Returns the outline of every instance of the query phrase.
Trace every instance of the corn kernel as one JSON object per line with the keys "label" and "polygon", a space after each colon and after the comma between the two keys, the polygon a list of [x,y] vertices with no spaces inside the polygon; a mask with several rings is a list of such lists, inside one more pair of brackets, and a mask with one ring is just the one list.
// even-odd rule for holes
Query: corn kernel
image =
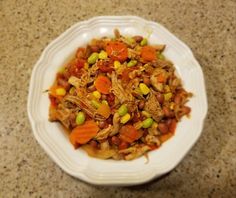
{"label": "corn kernel", "polygon": [[108,56],[108,54],[104,51],[103,50],[99,53],[98,58],[101,59],[106,59]]}
{"label": "corn kernel", "polygon": [[153,128],[157,128],[158,127],[158,123],[154,121],[152,125]]}
{"label": "corn kernel", "polygon": [[141,128],[142,128],[143,124],[143,122],[141,121],[134,123],[134,128],[137,130]]}
{"label": "corn kernel", "polygon": [[101,93],[97,91],[93,91],[93,95],[96,99],[100,99],[101,97]]}
{"label": "corn kernel", "polygon": [[92,93],[88,93],[86,97],[88,98],[86,99],[93,100],[97,100]]}
{"label": "corn kernel", "polygon": [[63,88],[57,88],[56,91],[56,95],[61,96],[67,95],[66,94],[66,90]]}
{"label": "corn kernel", "polygon": [[143,95],[147,95],[150,91],[150,89],[145,85],[147,84],[141,83],[140,82],[139,87]]}
{"label": "corn kernel", "polygon": [[126,37],[125,40],[126,38],[126,42],[130,45],[134,44],[135,42],[135,40],[131,37]]}
{"label": "corn kernel", "polygon": [[119,61],[114,61],[114,68],[116,69],[120,68],[121,64]]}
{"label": "corn kernel", "polygon": [[165,101],[169,101],[172,97],[172,93],[167,93],[163,95],[165,96],[164,97]]}
{"label": "corn kernel", "polygon": [[170,92],[171,91],[169,86],[167,85],[165,85],[164,88],[165,92]]}
{"label": "corn kernel", "polygon": [[126,113],[123,117],[122,115],[120,122],[123,124],[127,123],[130,119],[131,117],[129,113]]}
{"label": "corn kernel", "polygon": [[137,45],[134,49],[135,51],[140,52],[141,52],[142,48],[141,46]]}
{"label": "corn kernel", "polygon": [[148,118],[151,117],[151,114],[146,111],[142,111],[141,114],[146,117]]}
{"label": "corn kernel", "polygon": [[84,65],[84,69],[88,70],[89,66],[88,63],[85,63]]}
{"label": "corn kernel", "polygon": [[71,87],[69,91],[69,93],[73,95],[76,90],[75,87]]}
{"label": "corn kernel", "polygon": [[100,103],[104,104],[109,105],[107,101],[108,100],[102,100],[102,102]]}
{"label": "corn kernel", "polygon": [[170,104],[170,109],[173,110],[175,106],[175,104],[176,103],[172,102]]}

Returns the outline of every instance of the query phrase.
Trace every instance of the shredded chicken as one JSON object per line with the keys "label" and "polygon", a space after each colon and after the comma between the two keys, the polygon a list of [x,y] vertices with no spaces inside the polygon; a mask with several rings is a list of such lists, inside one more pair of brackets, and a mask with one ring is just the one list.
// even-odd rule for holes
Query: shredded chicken
{"label": "shredded chicken", "polygon": [[92,39],[91,44],[91,45],[96,46],[100,49],[104,49],[106,45],[106,40],[108,40],[104,37],[103,39]]}
{"label": "shredded chicken", "polygon": [[[104,143],[102,147],[104,148],[102,149],[95,149],[88,144],[85,144],[80,147],[85,150],[88,154],[89,156],[96,157],[102,159],[108,159],[113,157],[113,156],[118,158],[117,153],[114,149],[110,149],[109,147],[109,143],[107,146],[107,142],[105,143]],[[106,149],[107,148],[109,149]]]}
{"label": "shredded chicken", "polygon": [[134,112],[138,109],[137,102],[133,101],[128,102],[130,101],[126,102],[125,104],[127,105],[128,111],[132,113],[133,112]]}
{"label": "shredded chicken", "polygon": [[135,77],[141,76],[142,72],[146,69],[144,67],[140,66],[139,68],[134,70],[129,73],[129,77],[131,80],[135,80],[139,82],[140,79]]}
{"label": "shredded chicken", "polygon": [[110,149],[109,142],[107,140],[103,142],[101,142],[100,147],[101,145],[101,150],[109,150]]}
{"label": "shredded chicken", "polygon": [[87,92],[85,88],[88,81],[87,74],[86,72],[86,75],[82,75],[82,77],[80,79],[74,76],[71,76],[68,81],[69,84],[73,85],[76,89],[76,93],[81,96],[88,94],[87,93]]}
{"label": "shredded chicken", "polygon": [[142,146],[138,145],[135,145],[126,149],[120,150],[119,153],[124,154],[125,154],[125,160],[131,160],[136,158],[142,155],[151,149],[150,148],[150,147],[146,145]]}
{"label": "shredded chicken", "polygon": [[98,68],[97,64],[94,64],[93,66],[88,69],[88,76],[90,77],[89,82],[93,81],[96,76],[97,76],[98,72]]}
{"label": "shredded chicken", "polygon": [[128,57],[131,59],[139,59],[140,57],[140,52],[137,52],[136,50],[128,48]]}
{"label": "shredded chicken", "polygon": [[[130,78],[131,79],[127,85],[126,86],[126,90],[130,90],[130,91],[132,95],[132,96],[137,97],[141,99],[143,99],[144,98],[141,92],[140,93],[139,85],[141,81],[141,78],[138,78],[131,76],[135,73],[131,72],[130,73],[129,75],[131,75]],[[133,102],[132,100],[132,105],[138,105],[135,103],[135,99]],[[134,71],[136,71],[135,69]]]}
{"label": "shredded chicken", "polygon": [[76,88],[79,88],[80,87],[80,83],[81,83],[80,79],[74,76],[71,76],[68,81],[68,82]]}
{"label": "shredded chicken", "polygon": [[157,50],[161,52],[165,49],[166,45],[152,45],[152,47],[153,47]]}
{"label": "shredded chicken", "polygon": [[133,80],[136,80],[136,82],[139,82],[139,79],[134,77],[139,76],[141,76],[142,72],[142,70],[135,70],[129,73],[129,78]]}
{"label": "shredded chicken", "polygon": [[52,121],[57,121],[57,108],[51,107],[49,109],[49,121],[54,122]]}
{"label": "shredded chicken", "polygon": [[77,89],[83,87],[85,87],[87,84],[89,80],[89,76],[87,72],[84,72],[82,76],[80,77],[82,78],[78,78],[74,76],[71,76],[68,81],[69,83],[70,84],[77,88]]}
{"label": "shredded chicken", "polygon": [[67,128],[71,127],[70,126],[70,120],[69,118],[71,114],[71,110],[67,108],[64,108],[66,107],[62,104],[59,104],[57,108],[53,108],[53,110],[51,107],[49,114],[49,120],[54,121],[58,120]]}
{"label": "shredded chicken", "polygon": [[94,138],[94,139],[98,140],[102,140],[107,139],[107,138],[112,131],[113,128],[110,124],[107,128],[100,130]]}
{"label": "shredded chicken", "polygon": [[129,37],[125,37],[121,36],[121,37],[117,39],[119,41],[124,43],[131,48],[127,48],[129,49],[133,48],[137,45],[136,44],[135,42],[131,42],[131,39]]}
{"label": "shredded chicken", "polygon": [[122,155],[116,152],[115,153],[112,157],[114,160],[121,160],[122,159]]}
{"label": "shredded chicken", "polygon": [[160,146],[161,144],[160,140],[155,136],[148,134],[145,138],[146,143],[149,145],[155,145]]}
{"label": "shredded chicken", "polygon": [[136,130],[140,129],[141,127],[142,129],[143,123],[142,121],[137,121],[139,122],[134,123],[134,126]]}
{"label": "shredded chicken", "polygon": [[155,121],[149,129],[148,127],[148,133],[151,135],[160,135],[160,131],[158,129],[158,125]]}
{"label": "shredded chicken", "polygon": [[134,98],[129,90],[125,90],[122,86],[120,81],[117,78],[116,74],[113,71],[111,76],[112,82],[112,90],[114,94],[118,99],[121,102],[119,103],[123,103],[127,101],[133,101],[134,99]]}
{"label": "shredded chicken", "polygon": [[118,113],[115,113],[113,117],[113,127],[111,132],[109,136],[113,136],[119,132],[120,126],[120,117]]}
{"label": "shredded chicken", "polygon": [[156,99],[155,95],[151,92],[149,97],[146,103],[145,104],[144,110],[151,114],[151,115],[156,122],[159,122],[163,116],[163,113],[159,103]]}
{"label": "shredded chicken", "polygon": [[169,81],[170,86],[172,91],[174,91],[179,87],[181,86],[181,82],[180,79],[176,78],[172,79]]}
{"label": "shredded chicken", "polygon": [[153,68],[152,65],[147,63],[148,64],[146,64],[143,66],[145,71],[149,74],[152,74],[154,70],[154,66]]}
{"label": "shredded chicken", "polygon": [[120,64],[122,65],[118,68],[116,70],[117,75],[122,75],[123,71],[127,68],[127,63],[122,63],[124,64]]}
{"label": "shredded chicken", "polygon": [[166,67],[169,68],[173,68],[173,63],[168,60],[166,60],[156,59],[156,60],[151,62],[151,65],[154,67],[158,68],[162,68]]}
{"label": "shredded chicken", "polygon": [[[70,85],[71,84],[72,85],[79,90],[84,90],[84,89],[87,85],[88,84],[94,82],[95,77],[96,79],[98,68],[97,64],[94,64],[93,66],[88,69],[88,71],[84,71],[83,75],[79,78],[75,77],[76,76],[71,76],[68,81]],[[82,96],[84,94],[83,92]]]}
{"label": "shredded chicken", "polygon": [[118,29],[114,29],[114,34],[116,38],[120,38],[121,36],[121,35]]}
{"label": "shredded chicken", "polygon": [[163,91],[163,84],[162,82],[158,82],[157,76],[161,75],[164,76],[165,79],[167,79],[169,74],[163,69],[159,68],[156,68],[153,72],[153,73],[150,78],[151,83],[153,87],[156,91],[161,91],[159,92]]}
{"label": "shredded chicken", "polygon": [[98,114],[96,109],[91,105],[87,98],[80,96],[82,97],[70,96],[72,95],[68,95],[63,99],[66,101],[70,101],[70,102],[75,104],[85,111],[88,115],[94,119],[99,121],[103,121],[107,119],[105,118],[99,114]]}

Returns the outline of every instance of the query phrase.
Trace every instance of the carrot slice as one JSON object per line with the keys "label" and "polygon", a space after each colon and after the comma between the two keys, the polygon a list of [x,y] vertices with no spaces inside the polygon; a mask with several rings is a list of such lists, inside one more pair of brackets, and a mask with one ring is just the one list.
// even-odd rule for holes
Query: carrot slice
{"label": "carrot slice", "polygon": [[110,116],[111,112],[111,111],[110,107],[106,104],[101,104],[97,111],[98,113],[99,114],[105,117],[106,118],[108,118]]}
{"label": "carrot slice", "polygon": [[104,76],[97,76],[99,77],[95,80],[94,84],[97,90],[102,93],[105,94],[109,94],[109,93],[111,86],[111,81],[109,80],[110,79]]}
{"label": "carrot slice", "polygon": [[109,61],[105,60],[101,60],[97,62],[97,65],[102,72],[106,72],[110,73],[114,70],[113,66],[113,62],[115,62],[110,59]]}
{"label": "carrot slice", "polygon": [[120,131],[120,139],[121,139],[126,142],[130,143],[134,142],[134,141],[139,139],[143,134],[143,131],[139,130],[136,130],[134,126],[130,125],[126,125],[122,126],[122,127]]}
{"label": "carrot slice", "polygon": [[99,128],[96,123],[92,120],[88,120],[82,125],[78,126],[72,130],[72,131],[69,138],[71,143],[75,146],[74,147],[78,146],[78,144],[85,144],[89,141],[94,137],[95,137],[97,133],[99,130]]}
{"label": "carrot slice", "polygon": [[70,134],[70,137],[69,138],[71,143],[74,147],[75,149],[79,148],[80,145],[77,141],[75,134]]}
{"label": "carrot slice", "polygon": [[110,43],[109,41],[106,47],[106,52],[107,52],[109,57],[113,60],[117,60],[123,62],[128,58],[128,51],[127,47],[124,43],[112,41]]}
{"label": "carrot slice", "polygon": [[141,56],[144,60],[148,61],[152,61],[156,59],[156,52],[155,48],[154,48],[150,46],[144,46],[141,50]]}

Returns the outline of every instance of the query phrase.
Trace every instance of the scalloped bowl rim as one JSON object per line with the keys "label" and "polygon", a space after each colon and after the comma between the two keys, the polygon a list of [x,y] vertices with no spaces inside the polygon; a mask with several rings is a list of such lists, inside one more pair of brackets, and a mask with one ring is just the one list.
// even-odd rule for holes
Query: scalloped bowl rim
{"label": "scalloped bowl rim", "polygon": [[[101,16],[97,17],[94,17],[88,20],[76,23],[51,42],[44,50],[34,67],[32,73],[29,90],[27,107],[28,115],[34,136],[38,142],[46,152],[65,172],[86,182],[98,185],[117,185],[121,186],[134,185],[145,183],[170,171],[177,166],[196,142],[201,135],[204,122],[207,112],[207,99],[203,74],[200,66],[189,47],[180,40],[161,25],[156,22],[146,20],[136,16]],[[97,24],[108,23],[108,21],[118,25],[121,20],[124,24],[129,23],[130,27],[135,29],[134,24],[138,25],[138,27],[149,28],[150,26],[153,31],[160,31],[165,33],[170,40],[176,42],[178,47],[180,47],[182,51],[185,51],[185,56],[182,57],[183,60],[190,61],[196,71],[188,70],[185,72],[197,72],[199,83],[199,87],[201,95],[197,104],[200,103],[200,116],[197,121],[198,126],[194,139],[190,139],[192,142],[187,142],[185,147],[182,151],[181,155],[176,158],[174,162],[166,164],[157,170],[156,166],[150,166],[148,171],[133,159],[133,162],[120,162],[123,169],[111,172],[105,172],[105,170],[98,171],[93,166],[93,162],[101,163],[101,167],[106,165],[106,163],[94,160],[84,154],[86,164],[79,166],[75,166],[72,161],[67,163],[66,165],[64,156],[59,156],[54,149],[58,149],[58,146],[51,147],[46,141],[44,141],[40,130],[45,129],[45,120],[36,115],[33,111],[37,104],[34,105],[34,99],[37,100],[34,96],[36,88],[40,86],[35,81],[38,70],[43,67],[42,65],[47,57],[49,57],[53,49],[59,46],[60,42],[64,41],[65,43],[66,38],[76,30],[80,28],[89,29],[92,25]],[[123,170],[130,163],[136,167],[144,169],[141,173],[140,171]],[[112,163],[106,168],[111,168],[116,166],[116,161],[113,165]],[[92,160],[88,165],[88,159]],[[117,25],[113,25],[113,30]],[[170,55],[171,53],[171,45],[170,47]]]}

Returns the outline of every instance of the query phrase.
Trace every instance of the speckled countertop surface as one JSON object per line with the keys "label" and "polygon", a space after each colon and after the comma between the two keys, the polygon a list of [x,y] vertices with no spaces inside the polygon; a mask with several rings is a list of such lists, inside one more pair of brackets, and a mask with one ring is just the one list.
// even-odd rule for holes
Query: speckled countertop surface
{"label": "speckled countertop surface", "polygon": [[[167,0],[163,1],[151,0],[124,0],[120,1],[94,0],[75,1],[69,0],[52,1],[41,0],[37,1],[25,0],[0,0],[0,7],[0,96],[0,197],[108,197],[191,197],[236,197],[236,52],[236,0],[210,0],[206,1],[200,0],[187,1],[183,0]],[[198,142],[176,169],[167,175],[150,183],[134,187],[99,187],[86,184],[66,174],[46,155],[33,136],[28,119],[26,107],[29,81],[33,66],[48,43],[76,22],[98,15],[129,15],[138,15],[147,19],[160,22],[192,48],[193,52],[200,63],[202,67],[205,77],[209,108],[202,135]]]}

